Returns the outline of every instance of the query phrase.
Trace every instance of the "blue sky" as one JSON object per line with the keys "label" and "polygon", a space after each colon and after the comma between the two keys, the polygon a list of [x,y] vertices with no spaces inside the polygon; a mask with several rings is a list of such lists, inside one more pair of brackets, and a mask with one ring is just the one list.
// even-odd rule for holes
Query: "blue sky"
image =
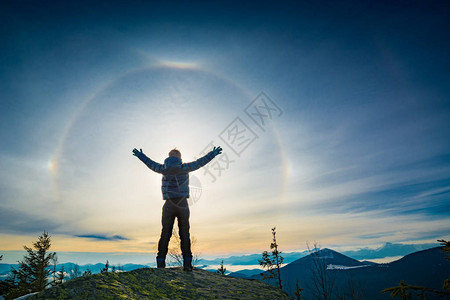
{"label": "blue sky", "polygon": [[[305,249],[307,241],[318,241],[325,247],[356,247],[377,246],[384,242],[426,243],[449,236],[450,147],[449,104],[450,75],[449,8],[445,1],[381,3],[377,1],[322,2],[244,3],[235,2],[154,4],[144,1],[83,2],[77,1],[54,2],[10,1],[2,4],[0,38],[0,250],[19,250],[47,229],[53,237],[55,251],[154,253],[159,234],[161,206],[160,176],[151,172],[130,154],[133,147],[140,148],[154,160],[162,162],[173,146],[181,150],[184,162],[194,160],[211,143],[223,146],[225,156],[233,162],[220,174],[214,169],[215,179],[201,170],[192,174],[201,185],[201,196],[191,204],[191,234],[197,238],[197,247],[206,255],[263,252],[270,243],[270,227],[277,226],[280,243],[286,251]],[[220,138],[237,117],[258,137],[239,155]],[[262,91],[280,108],[261,129],[244,111]]]}

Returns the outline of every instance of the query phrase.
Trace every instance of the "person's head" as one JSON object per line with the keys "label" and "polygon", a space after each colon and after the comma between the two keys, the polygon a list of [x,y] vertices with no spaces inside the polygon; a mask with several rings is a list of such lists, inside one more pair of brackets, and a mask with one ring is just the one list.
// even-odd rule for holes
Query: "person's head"
{"label": "person's head", "polygon": [[173,149],[169,152],[169,157],[173,157],[172,156],[176,157],[181,160],[181,154],[179,150],[175,148]]}

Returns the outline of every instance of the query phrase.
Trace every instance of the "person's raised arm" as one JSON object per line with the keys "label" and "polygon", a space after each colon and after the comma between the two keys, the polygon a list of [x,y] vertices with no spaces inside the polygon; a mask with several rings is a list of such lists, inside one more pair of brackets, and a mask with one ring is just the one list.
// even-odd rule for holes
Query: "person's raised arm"
{"label": "person's raised arm", "polygon": [[133,152],[133,155],[137,157],[149,168],[154,171],[158,173],[162,173],[164,166],[152,160],[145,155],[142,151],[142,149],[140,149],[140,151],[135,148],[134,148],[132,152]]}
{"label": "person's raised arm", "polygon": [[219,147],[214,147],[212,151],[209,152],[209,153],[193,162],[183,164],[183,169],[188,170],[186,171],[190,172],[194,171],[202,167],[211,161],[214,157],[222,153],[222,149],[219,145]]}

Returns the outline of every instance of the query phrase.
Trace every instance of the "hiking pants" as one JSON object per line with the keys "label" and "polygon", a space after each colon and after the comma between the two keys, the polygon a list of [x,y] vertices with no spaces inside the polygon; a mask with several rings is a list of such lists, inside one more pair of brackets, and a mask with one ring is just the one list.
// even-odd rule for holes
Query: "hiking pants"
{"label": "hiking pants", "polygon": [[168,247],[172,232],[175,219],[176,217],[178,221],[179,233],[181,244],[181,249],[183,258],[192,258],[190,237],[189,230],[190,227],[189,222],[189,217],[190,213],[188,203],[186,198],[180,198],[176,199],[166,200],[162,210],[162,230],[160,239],[158,245],[158,251],[157,258],[161,259],[165,259],[168,251]]}

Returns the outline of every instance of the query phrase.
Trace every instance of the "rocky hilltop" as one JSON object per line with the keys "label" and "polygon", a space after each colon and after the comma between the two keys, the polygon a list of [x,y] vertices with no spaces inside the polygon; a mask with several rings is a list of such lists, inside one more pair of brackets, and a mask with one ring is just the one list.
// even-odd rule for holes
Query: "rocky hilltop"
{"label": "rocky hilltop", "polygon": [[286,293],[268,284],[254,280],[229,277],[198,269],[188,273],[179,268],[156,269],[152,268],[142,268],[127,272],[103,273],[74,279],[55,287],[50,288],[38,294],[28,297],[27,300],[38,299],[213,299],[289,299]]}

